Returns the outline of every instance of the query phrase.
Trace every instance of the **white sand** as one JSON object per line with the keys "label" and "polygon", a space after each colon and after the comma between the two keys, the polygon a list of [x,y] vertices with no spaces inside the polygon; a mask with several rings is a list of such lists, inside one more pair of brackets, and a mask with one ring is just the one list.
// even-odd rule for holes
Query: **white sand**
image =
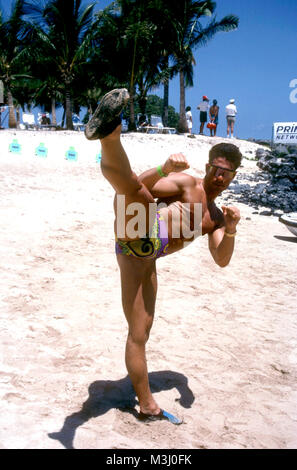
{"label": "white sand", "polygon": [[[158,261],[159,289],[155,320],[148,346],[148,362],[152,387],[160,406],[184,419],[184,424],[178,427],[166,422],[146,424],[139,423],[132,414],[118,409],[128,404],[135,407],[135,398],[125,369],[124,352],[127,328],[121,306],[118,269],[113,251],[113,192],[102,176],[96,158],[99,142],[88,142],[82,133],[60,132],[0,131],[1,225],[1,269],[0,286],[1,324],[0,379],[1,385],[0,444],[2,448],[30,448],[49,449],[71,447],[82,449],[235,448],[297,448],[297,393],[296,240],[277,219],[254,214],[251,207],[239,204],[242,215],[232,263],[224,270],[215,265],[209,254],[206,236],[184,250]],[[223,140],[206,137],[164,136],[128,134],[122,138],[136,173],[161,163],[170,153],[182,151],[189,158],[192,174],[202,174],[210,146]],[[252,157],[258,145],[244,141],[236,141],[245,155]],[[8,153],[8,146],[15,137],[23,147],[20,155]],[[36,157],[34,151],[42,141],[48,149],[48,158]],[[63,158],[71,145],[78,151],[78,161],[68,161]],[[255,161],[244,160],[243,172],[255,171]]]}

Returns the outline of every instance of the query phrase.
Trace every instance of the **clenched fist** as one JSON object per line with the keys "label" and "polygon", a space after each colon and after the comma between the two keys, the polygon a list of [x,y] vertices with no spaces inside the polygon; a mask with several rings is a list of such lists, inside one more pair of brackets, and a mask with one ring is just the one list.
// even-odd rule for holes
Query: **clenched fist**
{"label": "clenched fist", "polygon": [[227,207],[222,205],[222,209],[225,221],[225,228],[228,233],[233,233],[236,231],[236,227],[240,219],[240,213],[239,209],[233,206]]}
{"label": "clenched fist", "polygon": [[172,154],[166,161],[162,169],[164,173],[168,174],[171,172],[181,172],[189,168],[190,168],[186,158],[182,153],[177,153],[179,154]]}

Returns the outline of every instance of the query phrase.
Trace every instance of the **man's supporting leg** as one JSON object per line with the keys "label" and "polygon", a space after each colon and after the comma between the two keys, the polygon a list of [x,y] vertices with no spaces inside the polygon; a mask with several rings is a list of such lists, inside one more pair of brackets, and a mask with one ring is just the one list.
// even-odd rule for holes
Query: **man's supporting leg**
{"label": "man's supporting leg", "polygon": [[121,273],[122,297],[123,308],[129,327],[128,336],[126,346],[126,366],[131,380],[140,404],[140,411],[147,414],[157,414],[160,410],[152,395],[149,385],[145,348],[153,322],[157,289],[157,277],[155,264],[155,260],[140,260],[124,255],[118,255],[117,258]]}

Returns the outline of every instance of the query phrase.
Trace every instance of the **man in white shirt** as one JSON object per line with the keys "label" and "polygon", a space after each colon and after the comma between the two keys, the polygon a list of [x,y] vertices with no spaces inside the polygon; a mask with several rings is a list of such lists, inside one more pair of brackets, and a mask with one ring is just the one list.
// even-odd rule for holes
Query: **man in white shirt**
{"label": "man in white shirt", "polygon": [[227,130],[227,138],[229,138],[229,133],[231,129],[231,139],[233,139],[234,128],[235,118],[237,113],[237,109],[235,103],[234,105],[235,101],[234,99],[230,99],[229,103],[226,107]]}
{"label": "man in white shirt", "polygon": [[208,117],[209,101],[208,97],[204,95],[202,99],[204,100],[198,105],[197,109],[201,110],[200,111],[200,135],[203,135],[204,124],[207,122]]}
{"label": "man in white shirt", "polygon": [[189,134],[193,133],[192,132],[192,116],[191,107],[189,106],[187,106],[186,111],[186,115],[188,130]]}

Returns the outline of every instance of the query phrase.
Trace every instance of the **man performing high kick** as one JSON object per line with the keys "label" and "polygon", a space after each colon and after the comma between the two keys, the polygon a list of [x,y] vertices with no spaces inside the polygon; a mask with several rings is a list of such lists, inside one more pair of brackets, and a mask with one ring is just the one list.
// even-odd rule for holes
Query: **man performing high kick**
{"label": "man performing high kick", "polygon": [[[232,207],[217,207],[214,201],[230,184],[241,162],[242,155],[237,147],[231,144],[218,144],[211,148],[204,178],[199,179],[183,172],[190,166],[182,153],[173,154],[161,165],[138,176],[132,170],[127,156],[120,140],[121,130],[121,112],[128,102],[129,96],[127,89],[115,89],[104,96],[85,130],[86,137],[90,140],[101,139],[102,155],[101,163],[102,173],[115,190],[115,225],[116,253],[121,275],[122,301],[123,308],[128,324],[128,333],[125,358],[128,372],[139,401],[140,411],[138,416],[140,420],[166,419],[175,424],[181,424],[180,420],[159,407],[150,391],[145,349],[153,322],[157,289],[156,259],[174,253],[196,238],[197,234],[208,235],[209,250],[216,264],[222,267],[228,266],[233,253],[237,225],[240,219],[239,209]],[[142,235],[131,230],[132,219],[134,215],[131,207],[142,208]],[[199,225],[195,221],[195,209],[200,208],[201,219]],[[156,204],[158,198],[158,206],[155,211],[151,210]],[[159,209],[160,202],[164,207]]]}

